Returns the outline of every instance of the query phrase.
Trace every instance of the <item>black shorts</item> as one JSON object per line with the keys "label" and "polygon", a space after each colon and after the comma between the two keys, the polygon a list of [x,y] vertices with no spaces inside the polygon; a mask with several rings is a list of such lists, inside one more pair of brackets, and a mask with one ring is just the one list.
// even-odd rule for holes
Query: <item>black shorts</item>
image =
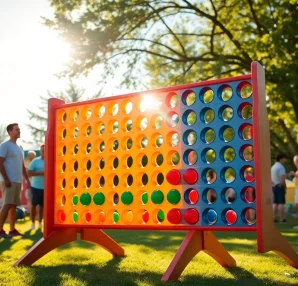
{"label": "black shorts", "polygon": [[285,204],[285,193],[286,195],[285,188],[283,186],[277,185],[273,187],[272,186],[273,198],[273,204]]}
{"label": "black shorts", "polygon": [[31,187],[32,199],[31,203],[33,206],[37,206],[38,205],[43,206],[44,200],[44,190],[42,189],[36,189],[38,188]]}

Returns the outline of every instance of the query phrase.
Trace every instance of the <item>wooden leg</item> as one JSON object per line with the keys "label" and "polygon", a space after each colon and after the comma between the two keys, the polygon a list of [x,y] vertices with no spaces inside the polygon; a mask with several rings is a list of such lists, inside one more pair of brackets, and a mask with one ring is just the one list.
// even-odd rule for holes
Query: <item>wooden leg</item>
{"label": "wooden leg", "polygon": [[221,266],[226,267],[236,267],[236,262],[231,255],[226,251],[222,245],[214,236],[211,231],[190,231],[186,236],[175,256],[168,268],[165,274],[163,275],[162,280],[164,282],[171,280],[177,280],[185,268],[196,254],[201,251],[204,251],[218,262]]}
{"label": "wooden leg", "polygon": [[101,246],[115,256],[124,256],[125,251],[124,250],[120,245],[116,243],[113,239],[101,230],[97,229],[82,229],[81,232],[81,240],[88,241],[97,244]]}
{"label": "wooden leg", "polygon": [[77,229],[57,229],[52,232],[46,239],[44,238],[41,239],[22,256],[14,265],[14,266],[25,265],[31,265],[43,256],[51,251],[56,248],[70,242],[75,241],[76,241],[77,237]]}

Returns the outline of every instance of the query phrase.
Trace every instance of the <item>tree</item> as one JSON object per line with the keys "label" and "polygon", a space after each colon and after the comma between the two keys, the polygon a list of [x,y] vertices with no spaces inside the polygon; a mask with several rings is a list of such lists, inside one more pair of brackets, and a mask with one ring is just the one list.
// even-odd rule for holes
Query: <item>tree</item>
{"label": "tree", "polygon": [[141,0],[127,1],[115,0],[105,1],[71,0],[67,1],[51,0],[52,6],[56,9],[53,20],[46,19],[45,24],[61,33],[64,38],[72,44],[74,50],[72,62],[65,73],[71,75],[86,74],[98,64],[104,65],[106,76],[113,75],[122,64],[127,68],[121,83],[133,87],[142,84],[157,87],[239,74],[249,72],[251,61],[258,60],[266,69],[266,75],[272,151],[273,156],[278,152],[285,152],[291,158],[298,149],[298,82],[298,40],[297,36],[298,24],[298,0],[273,0],[269,1],[235,0],[210,1],[172,0]]}
{"label": "tree", "polygon": [[6,128],[6,126],[2,124],[0,124],[0,144],[6,140],[8,139],[8,134]]}
{"label": "tree", "polygon": [[[47,91],[47,96],[40,96],[40,104],[38,108],[41,113],[37,113],[33,111],[27,110],[29,117],[30,121],[33,121],[33,123],[27,125],[30,130],[34,143],[37,144],[44,142],[44,137],[46,132],[47,126],[47,120],[48,98],[57,98],[63,100],[67,103],[75,102],[80,101],[88,99],[88,98],[84,97],[85,90],[80,88],[71,80],[70,80],[67,87],[64,91],[58,92],[53,92]],[[101,90],[96,94],[89,99],[101,97]]]}

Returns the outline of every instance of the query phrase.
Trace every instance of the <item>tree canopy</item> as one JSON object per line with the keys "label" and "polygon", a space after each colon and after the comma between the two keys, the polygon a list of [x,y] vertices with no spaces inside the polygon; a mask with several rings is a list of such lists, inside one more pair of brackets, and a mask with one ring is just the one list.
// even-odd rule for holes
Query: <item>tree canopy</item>
{"label": "tree canopy", "polygon": [[59,32],[73,47],[73,60],[64,74],[71,75],[87,74],[97,65],[103,65],[105,69],[104,76],[112,75],[121,67],[125,67],[121,84],[135,88],[145,86],[151,88],[186,83],[227,76],[232,76],[249,72],[251,62],[256,59],[265,67],[266,75],[272,151],[273,155],[280,152],[286,153],[289,157],[298,152],[297,134],[298,122],[298,39],[297,35],[298,25],[298,0],[260,0],[256,1],[248,0],[192,0],[113,0],[105,1],[83,0],[70,0],[66,1],[52,0],[51,3],[55,10],[54,19],[45,19],[45,24]]}

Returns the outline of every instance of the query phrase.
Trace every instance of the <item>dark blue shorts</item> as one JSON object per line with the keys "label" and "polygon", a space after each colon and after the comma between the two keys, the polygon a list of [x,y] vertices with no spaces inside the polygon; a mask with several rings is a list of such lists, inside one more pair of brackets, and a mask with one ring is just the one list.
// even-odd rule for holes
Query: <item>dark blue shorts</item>
{"label": "dark blue shorts", "polygon": [[285,204],[285,193],[286,195],[285,188],[283,186],[277,185],[273,187],[272,186],[273,198],[273,204]]}
{"label": "dark blue shorts", "polygon": [[37,206],[38,205],[43,206],[44,202],[44,191],[43,189],[39,189],[32,187],[31,186],[32,199],[31,203],[33,206]]}

